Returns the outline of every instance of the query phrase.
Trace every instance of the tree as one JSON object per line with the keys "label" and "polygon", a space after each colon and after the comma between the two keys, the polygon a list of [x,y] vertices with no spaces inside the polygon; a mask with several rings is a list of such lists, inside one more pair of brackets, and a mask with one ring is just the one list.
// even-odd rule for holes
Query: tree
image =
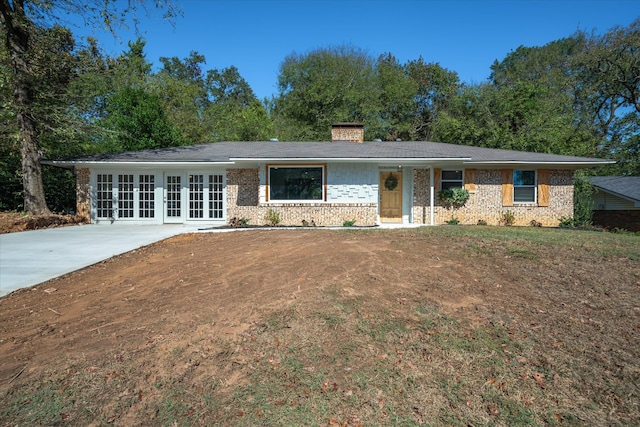
{"label": "tree", "polygon": [[410,78],[405,69],[390,52],[379,57],[375,67],[377,74],[378,89],[379,93],[378,100],[379,120],[367,124],[369,134],[384,140],[411,139],[411,119],[414,109],[414,98],[417,92],[417,84]]}
{"label": "tree", "polygon": [[606,168],[609,173],[640,175],[640,89],[640,18],[637,18],[628,28],[617,26],[601,36],[588,36],[582,32],[576,35],[586,40],[585,49],[573,59],[572,64],[579,74],[580,84],[577,88],[577,105],[586,122],[590,123],[599,140],[594,153],[611,156],[619,161],[617,165]]}
{"label": "tree", "polygon": [[410,61],[405,65],[409,77],[416,85],[411,118],[411,140],[431,140],[433,136],[433,125],[442,111],[446,111],[452,101],[458,94],[462,87],[457,73],[443,68],[437,63],[426,63],[420,58],[415,61]]}
{"label": "tree", "polygon": [[[30,41],[33,46],[29,51],[31,100],[30,118],[38,122],[39,155],[66,156],[74,154],[71,150],[70,137],[74,132],[75,122],[68,112],[69,99],[68,92],[71,82],[75,79],[78,59],[75,53],[75,42],[68,29],[55,25],[49,28],[34,27]],[[0,139],[4,159],[0,165],[0,174],[3,178],[3,188],[7,189],[0,196],[3,209],[21,209],[24,205],[22,186],[22,163],[18,138],[18,130],[15,115],[16,111],[10,101],[13,100],[10,84],[3,84],[2,99],[5,104],[2,117],[3,129]],[[4,45],[0,52],[4,83],[10,83],[12,78],[10,60]],[[58,205],[55,210],[60,210]]]}
{"label": "tree", "polygon": [[584,40],[577,36],[552,42],[542,47],[519,47],[510,53],[501,61],[493,63],[490,83],[464,87],[435,121],[434,126],[436,138],[444,142],[461,143],[486,147],[571,155],[593,155],[599,140],[576,108],[577,100],[576,88],[581,86],[579,75],[570,61],[584,50]]}
{"label": "tree", "polygon": [[197,52],[192,51],[188,57],[181,60],[176,57],[161,57],[160,61],[163,65],[162,69],[150,79],[151,91],[159,96],[165,109],[168,119],[181,131],[185,143],[192,144],[207,142],[207,136],[210,131],[210,125],[204,121],[204,111],[210,103],[208,98],[203,67],[206,62],[205,57]]}
{"label": "tree", "polygon": [[[13,95],[13,101],[20,148],[25,211],[34,214],[49,213],[45,198],[42,178],[41,155],[37,120],[33,113],[34,99],[34,77],[32,73],[30,53],[33,47],[32,39],[35,27],[34,22],[39,22],[42,28],[47,21],[55,21],[60,17],[70,13],[82,15],[88,22],[102,21],[108,28],[113,29],[125,23],[126,18],[136,13],[137,6],[144,7],[144,0],[132,1],[125,3],[97,0],[0,0],[0,31],[10,62],[10,73]],[[173,17],[176,12],[171,4],[158,1],[156,5],[162,8],[166,7],[168,16]]]}
{"label": "tree", "polygon": [[145,149],[162,148],[182,145],[179,132],[168,120],[158,95],[151,94],[140,88],[125,88],[108,98],[106,108],[108,114],[104,121],[104,125],[113,131],[115,138],[113,151],[131,151]]}
{"label": "tree", "polygon": [[214,141],[251,141],[268,140],[274,133],[273,126],[265,107],[257,98],[249,85],[240,74],[236,67],[232,66],[221,70],[214,69],[207,72],[206,83],[208,98],[210,102],[204,112],[205,120],[210,130],[209,137]]}
{"label": "tree", "polygon": [[377,102],[378,96],[375,63],[371,56],[360,50],[349,46],[316,49],[306,54],[292,54],[286,57],[281,65],[278,80],[279,95],[275,102],[274,113],[278,135],[286,139],[303,140],[319,140],[328,139],[332,123],[347,121],[369,123],[376,122]]}

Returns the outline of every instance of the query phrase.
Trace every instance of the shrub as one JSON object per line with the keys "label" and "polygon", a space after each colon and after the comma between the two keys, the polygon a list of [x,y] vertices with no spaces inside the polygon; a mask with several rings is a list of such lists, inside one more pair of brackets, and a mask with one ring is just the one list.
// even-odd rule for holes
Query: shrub
{"label": "shrub", "polygon": [[515,215],[510,210],[506,210],[508,211],[502,213],[500,223],[505,226],[512,226],[515,222]]}
{"label": "shrub", "polygon": [[268,225],[275,226],[279,225],[281,221],[281,219],[280,214],[272,209],[269,209],[265,215],[265,220],[267,221]]}
{"label": "shrub", "polygon": [[459,220],[454,216],[454,212],[465,204],[470,197],[470,193],[466,189],[462,188],[449,188],[451,189],[441,190],[438,194],[438,199],[443,206],[447,209],[452,209],[452,215],[450,220],[446,221],[447,224],[452,225],[458,224]]}
{"label": "shrub", "polygon": [[450,209],[456,210],[464,205],[470,197],[470,193],[466,189],[460,188],[451,188],[438,192],[438,199],[442,204],[445,208]]}
{"label": "shrub", "polygon": [[356,221],[357,220],[353,219],[351,220],[346,220],[343,222],[343,226],[346,227],[351,227],[355,225]]}
{"label": "shrub", "polygon": [[575,228],[576,226],[576,222],[573,217],[565,217],[563,216],[559,218],[559,227],[562,228]]}
{"label": "shrub", "polygon": [[232,217],[229,222],[232,227],[236,227],[236,228],[240,227],[244,227],[248,225],[249,221],[250,220],[244,217],[239,218],[237,217]]}
{"label": "shrub", "polygon": [[488,225],[487,221],[480,219],[477,221],[477,225],[481,226],[485,226]]}

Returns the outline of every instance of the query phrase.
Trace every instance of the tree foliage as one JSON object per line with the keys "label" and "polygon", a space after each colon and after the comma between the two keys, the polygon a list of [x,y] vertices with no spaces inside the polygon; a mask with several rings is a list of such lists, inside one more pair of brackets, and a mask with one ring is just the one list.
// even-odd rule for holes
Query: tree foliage
{"label": "tree foliage", "polygon": [[377,103],[375,95],[376,82],[373,58],[363,51],[349,46],[334,47],[317,49],[307,54],[294,53],[285,58],[281,66],[278,81],[279,95],[275,102],[274,114],[278,133],[282,138],[292,140],[329,140],[331,125],[337,122],[359,122],[366,123],[373,120],[372,109]]}
{"label": "tree foliage", "polygon": [[168,120],[163,109],[159,96],[148,93],[143,89],[137,88],[125,88],[109,97],[106,106],[107,116],[103,124],[114,132],[115,146],[112,151],[116,152],[169,147],[183,145],[179,133]]}
{"label": "tree foliage", "polygon": [[[145,7],[145,1],[130,1],[126,3],[96,0],[0,0],[0,35],[4,44],[13,96],[12,107],[14,111],[21,158],[21,177],[23,185],[24,208],[28,213],[39,214],[49,212],[45,197],[42,176],[41,158],[42,154],[39,134],[42,123],[38,121],[34,109],[38,92],[35,87],[38,81],[33,52],[45,52],[34,47],[34,35],[38,29],[46,29],[48,21],[57,22],[62,15],[77,14],[94,23],[98,22],[113,30],[133,15],[135,20],[136,9]],[[175,9],[170,5],[166,5],[167,15],[175,16]],[[164,8],[165,3],[157,0],[156,7]]]}
{"label": "tree foliage", "polygon": [[[363,122],[366,140],[426,140],[537,152],[614,158],[619,163],[586,173],[640,175],[640,18],[627,27],[615,27],[601,35],[579,32],[539,47],[520,46],[490,66],[491,76],[488,82],[470,85],[461,83],[457,73],[421,58],[402,63],[390,52],[375,57],[353,46],[333,46],[287,56],[279,68],[277,96],[260,101],[235,65],[208,69],[205,56],[192,50],[186,58],[159,57],[160,68],[155,72],[145,52],[146,40],[134,39],[118,57],[106,56],[91,38],[79,47],[68,29],[51,23],[68,12],[85,17],[88,25],[104,25],[113,29],[146,8],[146,2],[76,1],[0,0],[2,43],[0,47],[0,185],[0,209],[23,209],[32,213],[46,212],[45,194],[51,208],[57,211],[73,209],[73,177],[68,172],[40,167],[41,157],[55,158],[221,141],[284,140],[329,140],[331,125],[337,122]],[[171,5],[166,0],[157,4],[171,16],[177,14]],[[37,184],[44,179],[44,191]]]}

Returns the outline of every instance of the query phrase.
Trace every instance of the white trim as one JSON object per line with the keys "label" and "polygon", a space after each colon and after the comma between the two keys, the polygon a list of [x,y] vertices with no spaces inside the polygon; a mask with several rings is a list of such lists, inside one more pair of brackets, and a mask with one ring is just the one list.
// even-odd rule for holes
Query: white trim
{"label": "white trim", "polygon": [[60,166],[64,165],[75,166],[92,166],[96,165],[103,166],[113,166],[118,167],[122,165],[125,166],[129,166],[133,165],[143,167],[155,167],[178,166],[199,166],[222,165],[233,165],[236,163],[232,161],[218,161],[214,162],[204,161],[174,161],[176,162],[168,161],[159,162],[137,161],[83,161],[79,162],[75,161],[43,161],[42,164],[54,166]]}
{"label": "white trim", "polygon": [[[538,202],[538,169],[514,169],[512,172],[513,199],[512,202],[514,206],[519,205],[528,205],[537,206]],[[524,172],[534,172],[534,184],[530,185],[516,185],[515,179],[515,175],[517,171]],[[516,193],[516,188],[533,188],[534,192],[533,191],[534,200],[530,201],[515,201]]]}
{"label": "white trim", "polygon": [[[303,157],[295,158],[287,157],[285,158],[230,158],[230,161],[235,162],[243,161],[252,162],[336,162],[363,162],[367,163],[376,162],[391,162],[394,164],[398,162],[426,162],[449,161],[464,161],[472,159],[468,157],[444,158],[367,158],[363,157],[351,158],[333,158],[329,157],[325,158],[309,158]],[[406,165],[410,166],[411,164]]]}
{"label": "white trim", "polygon": [[430,225],[435,225],[434,204],[435,206],[435,195],[434,180],[435,178],[434,173],[434,169],[432,166],[430,169]]}
{"label": "white trim", "polygon": [[534,166],[539,165],[550,165],[569,166],[573,165],[580,166],[589,165],[596,166],[617,163],[614,161],[607,160],[605,161],[593,161],[593,162],[568,161],[564,162],[560,161],[465,161],[464,164],[467,165],[476,165],[497,166],[518,164]]}

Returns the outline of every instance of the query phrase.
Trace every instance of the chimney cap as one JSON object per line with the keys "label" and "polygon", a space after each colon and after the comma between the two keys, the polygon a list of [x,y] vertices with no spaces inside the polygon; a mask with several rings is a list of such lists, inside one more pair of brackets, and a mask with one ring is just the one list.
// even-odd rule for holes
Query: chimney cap
{"label": "chimney cap", "polygon": [[332,128],[338,128],[336,127],[343,128],[363,128],[364,124],[363,123],[351,122],[337,122],[332,125]]}

